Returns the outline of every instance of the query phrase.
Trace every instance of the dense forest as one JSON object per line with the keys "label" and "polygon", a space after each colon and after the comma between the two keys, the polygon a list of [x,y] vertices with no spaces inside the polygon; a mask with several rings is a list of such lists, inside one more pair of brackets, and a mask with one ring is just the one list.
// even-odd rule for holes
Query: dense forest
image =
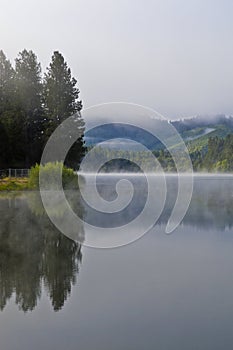
{"label": "dense forest", "polygon": [[[155,167],[154,162],[151,161],[150,151],[117,150],[98,146],[94,148],[89,156],[90,161],[89,164],[95,169],[97,164],[107,162],[101,169],[101,172],[113,172],[111,171],[124,172],[131,171],[135,172],[148,171],[148,172],[161,171],[159,167]],[[233,134],[229,134],[225,138],[213,137],[209,137],[207,147],[204,151],[197,150],[190,152],[190,156],[194,171],[203,172],[233,172]],[[156,150],[152,152],[159,162],[165,172],[176,172],[176,167],[173,159],[168,150],[160,149],[162,150]],[[183,167],[182,171],[186,171],[188,164],[185,163],[187,159],[183,158]]]}
{"label": "dense forest", "polygon": [[225,139],[217,137],[213,137],[209,138],[208,145],[208,150],[206,154],[204,156],[202,162],[202,167],[208,170],[209,171],[215,171],[232,172],[233,170],[233,134],[228,134]]}
{"label": "dense forest", "polygon": [[[41,65],[33,51],[24,50],[20,52],[15,60],[15,66],[13,67],[2,50],[0,53],[0,163],[0,169],[7,168],[28,168],[40,161],[41,155],[45,144],[49,137],[58,125],[69,116],[74,115],[75,122],[74,126],[84,133],[84,122],[81,116],[82,103],[79,99],[79,90],[77,87],[77,80],[71,75],[71,71],[60,52],[55,51],[46,72],[42,75]],[[68,155],[66,161],[67,165],[77,168],[80,160],[85,151],[83,137],[81,137],[75,142]]]}

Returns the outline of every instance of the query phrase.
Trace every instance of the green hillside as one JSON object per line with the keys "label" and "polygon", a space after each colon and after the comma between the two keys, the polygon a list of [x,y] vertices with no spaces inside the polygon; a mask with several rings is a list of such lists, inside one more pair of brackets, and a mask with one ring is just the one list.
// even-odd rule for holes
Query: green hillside
{"label": "green hillside", "polygon": [[[202,152],[202,153],[207,151],[208,143],[208,141],[210,137],[214,137],[216,136],[220,138],[224,138],[233,131],[229,129],[230,128],[224,125],[212,125],[210,126],[214,129],[213,131],[209,133],[199,137],[193,140],[189,141],[186,142],[188,148],[190,153],[192,153],[198,151]],[[190,130],[194,132],[195,134],[195,128],[194,130]],[[185,140],[185,136],[183,136],[184,138]],[[199,129],[201,128],[196,128]]]}

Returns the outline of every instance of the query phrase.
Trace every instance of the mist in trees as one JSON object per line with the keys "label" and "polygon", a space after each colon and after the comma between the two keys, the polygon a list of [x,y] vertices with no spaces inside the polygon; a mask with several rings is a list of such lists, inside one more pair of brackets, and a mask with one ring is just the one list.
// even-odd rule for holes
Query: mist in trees
{"label": "mist in trees", "polygon": [[[77,87],[77,80],[72,76],[71,71],[60,52],[54,51],[51,62],[44,75],[42,75],[41,65],[33,51],[24,50],[17,55],[14,68],[2,50],[0,53],[0,163],[0,168],[12,167],[19,168],[27,168],[40,161],[41,155],[45,144],[52,133],[60,123],[70,116],[74,116],[74,126],[84,133],[84,122],[81,116],[82,103],[79,99],[79,90]],[[75,142],[68,155],[66,161],[67,165],[77,168],[85,150],[84,145],[83,136]]]}

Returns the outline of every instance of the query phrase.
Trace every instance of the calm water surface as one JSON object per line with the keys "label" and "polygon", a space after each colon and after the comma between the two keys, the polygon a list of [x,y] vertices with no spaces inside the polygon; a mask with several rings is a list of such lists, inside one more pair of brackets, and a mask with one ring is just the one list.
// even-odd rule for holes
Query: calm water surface
{"label": "calm water surface", "polygon": [[[132,244],[116,249],[92,249],[71,241],[56,230],[43,211],[38,192],[1,194],[0,202],[0,350],[7,350],[56,350],[120,350],[155,350],[182,350],[233,349],[233,178],[195,177],[193,198],[188,212],[179,228],[170,235],[166,235],[164,231],[176,197],[176,179],[168,180],[168,197],[164,211],[155,227],[142,238]],[[76,199],[72,205],[89,223],[97,223],[101,227],[115,226],[134,218],[142,209],[146,194],[144,179],[134,178],[135,197],[125,213],[116,216],[100,215],[84,204],[80,198]],[[117,179],[113,177],[104,177],[99,180],[99,192],[107,199],[113,199],[115,195],[114,184]],[[85,227],[78,227],[80,241],[85,242]],[[62,215],[62,208],[54,208],[54,215]]]}

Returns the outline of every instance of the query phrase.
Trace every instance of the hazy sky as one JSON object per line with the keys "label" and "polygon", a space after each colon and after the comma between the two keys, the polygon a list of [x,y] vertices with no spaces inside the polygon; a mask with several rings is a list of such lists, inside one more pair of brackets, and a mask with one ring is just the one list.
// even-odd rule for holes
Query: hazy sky
{"label": "hazy sky", "polygon": [[58,50],[62,52],[72,70],[73,75],[78,78],[81,95],[85,107],[102,102],[117,101],[135,102],[153,108],[168,117],[189,116],[194,114],[219,113],[233,114],[233,0],[65,0],[42,0],[38,1],[28,0],[2,0],[0,14],[0,46],[12,62],[18,52],[25,48],[34,50],[44,68],[48,65],[53,51]]}

